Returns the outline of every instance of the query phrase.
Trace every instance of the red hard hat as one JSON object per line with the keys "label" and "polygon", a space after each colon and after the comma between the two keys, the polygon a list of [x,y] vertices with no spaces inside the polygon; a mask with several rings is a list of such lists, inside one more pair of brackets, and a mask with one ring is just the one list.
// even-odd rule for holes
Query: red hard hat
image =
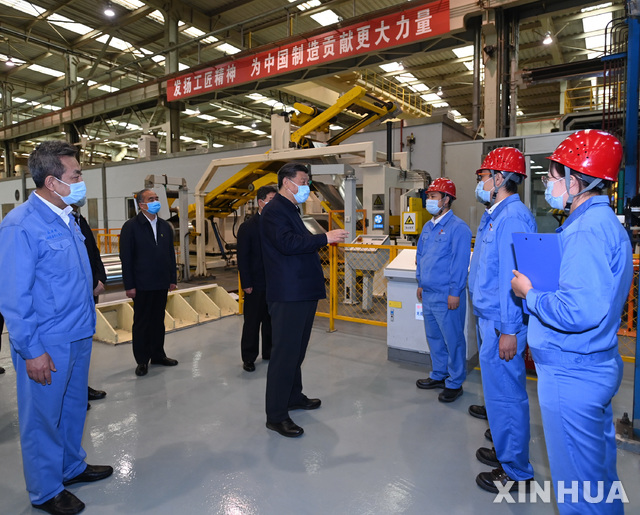
{"label": "red hard hat", "polygon": [[623,153],[622,145],[618,139],[609,133],[598,130],[588,129],[575,132],[565,139],[548,159],[554,161],[586,175],[611,181],[617,180]]}
{"label": "red hard hat", "polygon": [[451,180],[447,178],[442,177],[440,178],[436,178],[430,186],[428,187],[427,192],[439,192],[450,195],[454,200],[456,197],[456,189],[455,185]]}
{"label": "red hard hat", "polygon": [[517,173],[526,177],[526,168],[524,156],[521,151],[513,147],[500,147],[490,152],[483,161],[481,168],[475,172],[479,173],[483,170],[492,170],[496,171]]}

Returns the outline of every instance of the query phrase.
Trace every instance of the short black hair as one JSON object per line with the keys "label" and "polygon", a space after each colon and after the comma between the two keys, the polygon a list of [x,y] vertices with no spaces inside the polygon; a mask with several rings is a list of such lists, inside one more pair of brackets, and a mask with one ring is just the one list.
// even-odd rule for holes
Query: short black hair
{"label": "short black hair", "polygon": [[303,172],[310,176],[310,170],[306,166],[301,163],[292,162],[286,164],[282,166],[278,172],[278,188],[282,188],[284,178],[289,178],[290,180],[296,177],[299,171]]}
{"label": "short black hair", "polygon": [[258,189],[256,195],[257,200],[261,200],[264,201],[269,194],[272,193],[276,194],[277,193],[277,189],[275,186],[271,185],[266,185],[268,186],[263,186]]}
{"label": "short black hair", "polygon": [[135,196],[138,206],[142,203],[146,203],[141,200],[143,196],[144,193],[148,191],[152,191],[153,193],[153,190],[149,188],[145,188],[141,190],[140,190]]}
{"label": "short black hair", "polygon": [[59,140],[51,140],[40,143],[31,153],[28,160],[28,167],[33,180],[37,188],[43,187],[46,177],[50,175],[60,180],[66,169],[59,158],[65,156],[77,157],[77,148],[73,145],[65,141]]}

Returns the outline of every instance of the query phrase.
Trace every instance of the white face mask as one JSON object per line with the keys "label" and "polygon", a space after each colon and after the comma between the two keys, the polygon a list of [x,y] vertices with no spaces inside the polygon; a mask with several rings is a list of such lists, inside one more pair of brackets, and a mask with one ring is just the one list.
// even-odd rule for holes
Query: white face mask
{"label": "white face mask", "polygon": [[549,180],[546,187],[545,192],[545,199],[551,208],[561,210],[565,209],[564,192],[559,196],[554,196],[553,191],[554,187],[557,182],[562,181],[562,178],[557,180]]}
{"label": "white face mask", "polygon": [[439,200],[433,199],[427,199],[426,202],[426,209],[431,215],[435,216],[439,214],[442,210],[442,209],[444,209],[439,206]]}

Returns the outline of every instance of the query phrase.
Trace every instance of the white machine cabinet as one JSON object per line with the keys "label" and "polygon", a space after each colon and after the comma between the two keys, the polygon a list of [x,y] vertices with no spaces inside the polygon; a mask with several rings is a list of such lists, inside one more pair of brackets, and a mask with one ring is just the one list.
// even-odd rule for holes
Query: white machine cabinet
{"label": "white machine cabinet", "polygon": [[363,276],[362,299],[362,308],[364,312],[373,309],[374,282],[375,273],[381,270],[389,258],[389,250],[376,248],[366,248],[366,245],[388,245],[390,240],[388,235],[360,235],[350,243],[364,246],[360,247],[347,247],[344,254],[345,264],[345,295],[344,304],[356,304],[356,271],[360,270]]}
{"label": "white machine cabinet", "polygon": [[[424,329],[424,323],[422,317],[422,307],[416,296],[418,284],[416,278],[416,249],[404,249],[398,255],[385,269],[384,274],[388,281],[387,286],[387,328],[388,360],[407,361],[431,366],[430,352]],[[467,306],[465,322],[465,337],[467,344],[467,368],[470,369],[477,364],[478,359],[475,326],[475,318],[470,307],[470,301],[467,293]]]}

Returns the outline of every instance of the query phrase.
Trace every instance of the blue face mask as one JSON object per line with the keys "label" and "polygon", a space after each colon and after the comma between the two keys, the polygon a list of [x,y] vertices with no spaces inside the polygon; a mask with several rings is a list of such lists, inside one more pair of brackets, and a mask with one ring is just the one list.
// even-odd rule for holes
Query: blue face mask
{"label": "blue face mask", "polygon": [[545,199],[551,208],[560,210],[564,210],[565,206],[564,197],[564,193],[559,196],[554,196],[552,194],[555,184],[558,180],[553,181],[549,181],[545,190]]}
{"label": "blue face mask", "polygon": [[82,181],[75,183],[68,184],[61,180],[57,178],[55,179],[62,183],[66,185],[70,188],[70,194],[64,197],[56,192],[55,193],[62,199],[65,204],[70,205],[77,204],[85,199],[86,195],[86,184]]}
{"label": "blue face mask", "polygon": [[161,203],[158,201],[152,201],[154,202],[150,202],[146,203],[147,207],[147,211],[151,214],[156,214],[160,211],[161,207]]}
{"label": "blue face mask", "polygon": [[480,181],[477,185],[475,192],[475,196],[477,200],[481,203],[486,204],[491,202],[491,191],[484,190],[484,182]]}
{"label": "blue face mask", "polygon": [[430,214],[434,216],[438,214],[443,209],[438,205],[440,201],[433,199],[427,199],[426,202],[426,209]]}
{"label": "blue face mask", "polygon": [[310,193],[310,189],[308,185],[297,185],[298,189],[296,193],[294,194],[293,194],[296,201],[296,202],[300,204],[305,202],[308,198]]}

